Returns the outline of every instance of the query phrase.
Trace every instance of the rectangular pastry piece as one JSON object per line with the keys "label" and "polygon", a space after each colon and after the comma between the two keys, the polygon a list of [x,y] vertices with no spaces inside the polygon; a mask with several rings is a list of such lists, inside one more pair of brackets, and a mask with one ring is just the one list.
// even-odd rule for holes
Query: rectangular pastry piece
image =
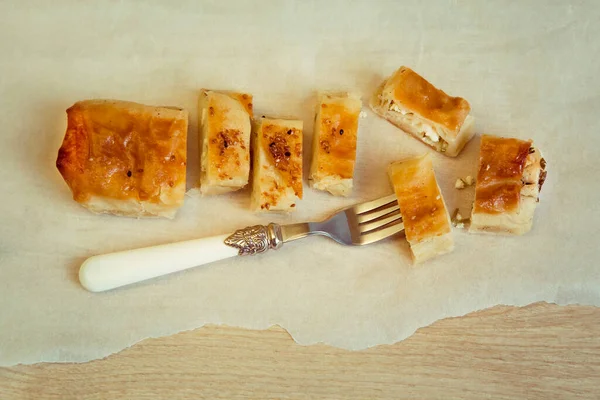
{"label": "rectangular pastry piece", "polygon": [[360,97],[346,93],[342,94],[320,94],[316,112],[313,145],[313,156],[309,180],[311,187],[320,190],[327,191],[336,196],[348,196],[352,190],[353,182],[353,176],[356,152],[358,121],[362,105]]}
{"label": "rectangular pastry piece", "polygon": [[147,106],[130,102],[111,100],[89,100],[77,102],[67,110],[68,124],[64,140],[58,153],[57,168],[72,191],[75,200],[93,212],[139,217],[154,216],[173,218],[178,208],[183,204],[186,185],[186,171],[188,112],[179,108]]}
{"label": "rectangular pastry piece", "polygon": [[537,205],[539,193],[546,177],[546,163],[538,149],[534,147],[531,140],[526,141],[512,138],[503,138],[484,134],[481,139],[481,144],[479,160],[479,168],[476,182],[475,199],[472,212],[470,231],[521,235],[529,231],[532,226],[534,212]]}
{"label": "rectangular pastry piece", "polygon": [[203,90],[200,96],[199,103],[200,130],[199,135],[201,153],[200,162],[200,190],[203,195],[219,194],[239,190],[248,184],[250,165],[250,146],[252,111],[252,96],[244,93],[222,92]]}
{"label": "rectangular pastry piece", "polygon": [[420,157],[392,163],[388,169],[389,176],[396,193],[405,229],[405,234],[410,246],[415,263],[422,262],[436,256],[452,251],[454,246],[451,230],[450,218],[436,180],[431,159],[428,154]]}
{"label": "rectangular pastry piece", "polygon": [[474,118],[469,115],[470,109],[469,103],[463,98],[450,96],[435,87],[422,77],[407,67],[402,67],[383,83],[371,99],[371,107],[379,115],[393,124],[436,150],[448,156],[454,157],[458,155],[465,145],[474,136]]}
{"label": "rectangular pastry piece", "polygon": [[297,200],[302,198],[303,191],[302,182],[302,145],[303,125],[302,121],[296,120],[272,119],[263,117],[255,121],[253,129],[253,176],[251,206],[254,211],[291,211],[295,209]]}

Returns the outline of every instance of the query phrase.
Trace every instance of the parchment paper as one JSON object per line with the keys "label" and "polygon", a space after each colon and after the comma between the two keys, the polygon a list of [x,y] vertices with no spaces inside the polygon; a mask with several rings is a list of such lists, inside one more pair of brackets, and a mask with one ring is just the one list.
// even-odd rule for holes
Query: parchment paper
{"label": "parchment paper", "polygon": [[[301,344],[325,343],[353,350],[401,340],[434,321],[499,304],[522,305],[537,301],[600,305],[599,241],[600,235],[598,168],[600,142],[598,112],[600,105],[600,2],[527,1],[301,1],[221,1],[89,2],[65,1],[0,1],[0,365],[49,361],[84,361],[109,355],[144,339],[196,328],[208,323],[260,329],[279,323]],[[189,186],[197,179],[196,103],[200,88],[243,90],[254,94],[256,114],[299,117],[305,121],[305,166],[308,170],[316,90],[357,90],[366,100],[381,80],[401,65],[408,65],[448,92],[470,100],[479,132],[534,139],[548,161],[549,174],[535,218],[534,229],[524,237],[477,236],[455,231],[456,251],[417,268],[412,267],[406,241],[400,236],[363,248],[346,248],[320,237],[287,244],[281,250],[250,258],[238,258],[107,293],[91,294],[79,285],[76,276],[80,263],[91,255],[228,232],[250,224],[317,220],[344,206],[391,193],[385,169],[389,162],[431,150],[369,112],[361,119],[354,195],[344,200],[308,189],[293,215],[261,215],[248,212],[249,191],[211,198],[190,197],[174,221],[95,216],[75,203],[53,164],[66,127],[65,109],[79,99],[113,98],[150,104],[183,106],[191,111]],[[456,160],[433,154],[437,176],[450,210],[458,206],[468,214],[473,190],[457,191],[452,187],[457,176],[475,175],[479,141],[476,137]]]}

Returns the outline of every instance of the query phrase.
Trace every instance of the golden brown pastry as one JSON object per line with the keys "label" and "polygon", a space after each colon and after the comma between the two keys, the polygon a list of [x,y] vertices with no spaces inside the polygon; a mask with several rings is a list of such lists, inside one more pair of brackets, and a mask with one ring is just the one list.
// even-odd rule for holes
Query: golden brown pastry
{"label": "golden brown pastry", "polygon": [[297,200],[302,198],[303,191],[302,184],[302,147],[303,125],[302,121],[265,118],[264,117],[255,121],[253,135],[253,172],[252,209],[256,211],[293,211],[296,206]]}
{"label": "golden brown pastry", "polygon": [[173,218],[178,208],[183,204],[186,184],[186,147],[188,120],[188,111],[176,108],[147,106],[130,102],[111,100],[89,100],[76,103],[67,110],[68,124],[64,140],[58,153],[57,168],[71,189],[75,200],[94,212],[138,217],[155,216]]}
{"label": "golden brown pastry", "polygon": [[346,196],[350,194],[353,184],[353,175],[355,162],[358,125],[358,120],[362,104],[359,96],[344,94],[319,94],[319,102],[317,106],[315,122],[315,132],[313,140],[313,158],[310,171],[309,182],[313,188],[320,190],[327,191],[336,196]]}
{"label": "golden brown pastry", "polygon": [[405,234],[410,246],[415,263],[419,263],[439,255],[452,251],[454,247],[451,231],[450,218],[436,180],[430,155],[425,155],[420,157],[392,163],[388,170],[389,176],[396,193],[405,229]]}
{"label": "golden brown pastry", "polygon": [[231,93],[202,90],[199,102],[200,132],[199,136],[201,153],[200,161],[201,165],[200,190],[203,195],[219,194],[237,190],[245,187],[248,183],[250,167],[250,145],[252,110],[252,96],[244,93]]}
{"label": "golden brown pastry", "polygon": [[379,115],[406,132],[443,154],[453,157],[457,156],[465,145],[474,136],[474,118],[469,115],[470,109],[469,103],[463,98],[450,96],[435,87],[422,77],[407,67],[402,67],[383,83],[371,99],[371,107]]}
{"label": "golden brown pastry", "polygon": [[529,231],[532,226],[534,212],[539,200],[538,196],[546,176],[546,163],[538,149],[534,147],[532,141],[483,135],[481,141],[475,200],[472,210],[470,232],[479,232],[513,234],[521,235]]}

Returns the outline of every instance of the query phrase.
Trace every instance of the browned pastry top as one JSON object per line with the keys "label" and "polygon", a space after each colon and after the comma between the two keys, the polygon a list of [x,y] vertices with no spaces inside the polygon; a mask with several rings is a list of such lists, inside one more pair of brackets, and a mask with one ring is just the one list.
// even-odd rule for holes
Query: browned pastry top
{"label": "browned pastry top", "polygon": [[401,67],[389,80],[386,86],[390,85],[394,88],[393,95],[393,100],[399,103],[409,110],[417,113],[424,118],[441,125],[448,129],[450,134],[455,137],[458,134],[463,123],[470,111],[470,106],[467,100],[463,98],[450,96],[443,91],[438,89],[425,79],[409,68],[405,67]]}
{"label": "browned pastry top", "polygon": [[416,158],[391,164],[389,168],[390,177],[394,187],[403,219],[406,237],[409,242],[418,241],[451,232],[446,209],[435,178],[432,162],[429,156]]}
{"label": "browned pastry top", "polygon": [[511,138],[504,138],[482,134],[481,142],[474,208],[474,212],[493,214],[514,211],[519,207],[520,193],[523,186],[522,179],[526,161],[533,141],[527,141]]}
{"label": "browned pastry top", "polygon": [[297,197],[302,198],[303,191],[302,182],[302,130],[297,128],[285,125],[285,120],[280,120],[262,119],[260,126],[260,132],[257,133],[262,135],[261,142],[265,153],[270,159],[272,163],[286,185],[292,187]]}
{"label": "browned pastry top", "polygon": [[206,108],[206,121],[207,149],[206,160],[209,164],[206,166],[208,174],[222,181],[229,181],[241,173],[247,176],[249,168],[250,141],[249,137],[250,123],[252,116],[252,95],[240,93],[223,93],[204,91],[202,95],[207,97]]}
{"label": "browned pastry top", "polygon": [[67,110],[68,122],[66,134],[58,155],[56,165],[65,180],[72,190],[74,199],[79,202],[86,202],[92,196],[100,196],[117,199],[132,199],[157,203],[171,202],[164,195],[163,190],[182,184],[185,185],[186,169],[186,147],[188,116],[186,111],[167,107],[152,107],[130,102],[107,100],[90,100],[76,103]]}
{"label": "browned pastry top", "polygon": [[352,179],[355,161],[357,137],[358,121],[360,110],[360,105],[357,107],[352,107],[353,104],[346,104],[345,100],[351,100],[343,98],[330,99],[326,98],[320,105],[320,117],[316,124],[320,124],[321,132],[317,152],[314,156],[318,158],[317,173],[327,176],[332,175],[336,175],[343,179]]}

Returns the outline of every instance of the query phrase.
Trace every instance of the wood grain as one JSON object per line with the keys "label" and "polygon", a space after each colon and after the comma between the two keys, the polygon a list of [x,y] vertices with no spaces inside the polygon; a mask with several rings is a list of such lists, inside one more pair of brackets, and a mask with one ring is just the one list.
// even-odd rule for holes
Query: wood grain
{"label": "wood grain", "polygon": [[253,331],[236,328],[212,326],[163,338],[147,340],[108,358],[83,364],[45,364],[0,368],[0,399],[102,399],[115,398],[138,399],[255,399],[378,399],[382,398],[507,399],[535,399],[600,398],[600,308],[577,306],[562,307],[540,303],[523,308],[497,307],[458,318],[443,320],[419,331],[410,338],[397,344],[353,352],[322,345],[298,346],[282,328],[274,327],[265,331]]}

